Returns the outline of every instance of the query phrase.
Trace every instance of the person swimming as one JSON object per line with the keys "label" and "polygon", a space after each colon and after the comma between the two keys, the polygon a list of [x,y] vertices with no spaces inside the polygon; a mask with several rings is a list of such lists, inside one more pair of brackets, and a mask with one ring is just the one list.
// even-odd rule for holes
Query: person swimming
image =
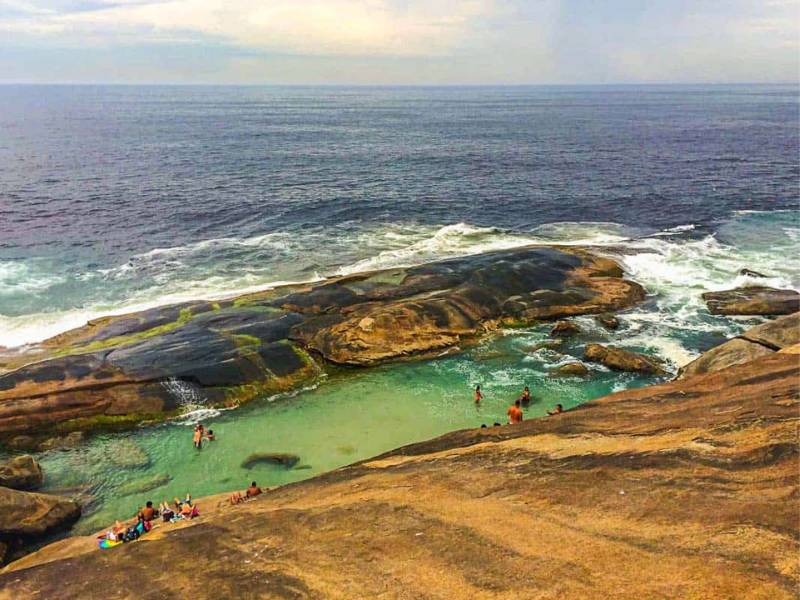
{"label": "person swimming", "polygon": [[509,419],[509,424],[517,424],[522,422],[523,418],[523,413],[520,407],[521,402],[518,398],[514,404],[509,408],[507,412]]}
{"label": "person swimming", "polygon": [[480,385],[477,385],[475,389],[474,398],[474,400],[476,404],[480,403],[483,397],[482,394]]}
{"label": "person swimming", "polygon": [[214,430],[209,429],[206,434],[205,438],[208,442],[215,441],[215,435],[213,431]]}
{"label": "person swimming", "polygon": [[528,406],[528,405],[531,401],[531,396],[530,391],[528,386],[525,386],[522,394],[519,399],[520,399],[522,406]]}
{"label": "person swimming", "polygon": [[561,403],[557,404],[554,410],[552,411],[547,410],[547,414],[551,416],[553,415],[560,414],[563,412],[563,408]]}

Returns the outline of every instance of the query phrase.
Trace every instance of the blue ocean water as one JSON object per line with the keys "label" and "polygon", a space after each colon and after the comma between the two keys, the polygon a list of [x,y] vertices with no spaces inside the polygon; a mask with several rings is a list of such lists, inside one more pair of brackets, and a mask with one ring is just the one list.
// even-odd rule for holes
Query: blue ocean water
{"label": "blue ocean water", "polygon": [[532,236],[541,225],[576,222],[608,223],[626,238],[691,225],[690,239],[715,232],[739,210],[769,211],[798,208],[799,96],[796,86],[670,86],[438,88],[38,86],[0,86],[0,345],[10,346],[39,339],[103,313],[328,274],[358,262],[433,240],[422,259],[497,244],[501,236]]}

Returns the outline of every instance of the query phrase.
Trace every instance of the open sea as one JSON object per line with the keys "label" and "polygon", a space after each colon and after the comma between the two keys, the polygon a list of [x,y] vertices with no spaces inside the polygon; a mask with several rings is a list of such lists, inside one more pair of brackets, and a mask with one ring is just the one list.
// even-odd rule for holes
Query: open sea
{"label": "open sea", "polygon": [[[341,376],[288,398],[266,399],[237,411],[198,413],[218,432],[219,440],[201,453],[191,452],[191,425],[198,416],[120,436],[97,436],[79,449],[41,454],[49,491],[80,488],[89,500],[80,529],[88,530],[134,510],[146,498],[122,492],[158,480],[152,500],[190,492],[197,496],[240,487],[256,475],[238,466],[247,453],[272,450],[297,453],[308,468],[289,471],[259,466],[258,482],[268,485],[297,480],[412,441],[501,418],[510,399],[527,383],[537,398],[528,415],[540,415],[557,400],[569,407],[603,394],[652,381],[595,369],[590,381],[548,379],[548,370],[579,353],[588,338],[658,355],[673,370],[758,320],[709,316],[699,294],[751,283],[800,288],[800,91],[793,85],[729,86],[471,87],[463,88],[0,86],[0,346],[13,347],[39,341],[97,317],[190,299],[223,297],[272,285],[536,243],[593,244],[618,257],[630,277],[648,288],[648,301],[622,315],[623,328],[613,335],[582,319],[588,337],[558,353],[530,352],[548,328],[503,332],[469,352],[442,360],[390,366]],[[135,443],[148,458],[133,466],[118,459]],[[471,403],[470,388],[481,381],[488,399],[479,410]],[[743,267],[768,275],[757,281],[738,275]]]}

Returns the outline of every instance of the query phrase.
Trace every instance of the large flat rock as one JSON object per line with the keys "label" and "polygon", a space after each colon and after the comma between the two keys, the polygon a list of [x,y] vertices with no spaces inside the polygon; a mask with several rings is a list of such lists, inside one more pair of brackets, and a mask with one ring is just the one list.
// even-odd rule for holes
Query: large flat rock
{"label": "large flat rock", "polygon": [[[797,519],[800,490],[796,433],[800,408],[800,369],[796,355],[777,354],[711,374],[612,395],[559,415],[508,426],[462,431],[410,446],[297,484],[281,487],[245,504],[208,512],[185,527],[161,526],[145,540],[106,551],[96,550],[95,540],[65,540],[29,556],[0,574],[0,598],[101,598],[116,589],[124,597],[183,598],[566,598],[747,598],[776,600],[797,598],[800,527]],[[158,565],[130,586],[131,576],[144,565]],[[173,557],[189,556],[191,568]]]}
{"label": "large flat rock", "polygon": [[759,286],[751,286],[722,291],[703,293],[702,298],[707,304],[710,313],[721,315],[763,315],[767,316],[784,315],[800,311],[800,293],[794,290],[781,289]]}
{"label": "large flat rock", "polygon": [[527,324],[536,320],[619,310],[644,299],[644,289],[624,279],[618,263],[574,248],[531,247],[453,259],[415,267],[358,274],[308,285],[287,286],[220,302],[193,302],[92,321],[84,327],[59,335],[17,356],[4,351],[1,363],[10,371],[0,376],[0,437],[51,428],[86,429],[157,418],[180,411],[183,405],[233,406],[259,396],[288,390],[315,379],[326,362],[364,366],[391,360],[425,356],[476,338],[498,326]]}

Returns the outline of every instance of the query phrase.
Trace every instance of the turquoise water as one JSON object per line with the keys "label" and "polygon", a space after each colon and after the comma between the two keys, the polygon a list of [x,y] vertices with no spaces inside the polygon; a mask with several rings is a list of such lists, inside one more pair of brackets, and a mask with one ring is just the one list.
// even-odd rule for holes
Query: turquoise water
{"label": "turquoise water", "polygon": [[[579,355],[586,339],[606,341],[619,334],[606,334],[589,319],[582,319],[581,324],[589,331],[579,342],[567,342],[558,350],[534,350],[537,343],[547,340],[548,325],[524,331],[503,331],[461,354],[432,360],[335,373],[314,389],[254,403],[239,409],[225,412],[205,411],[174,422],[129,433],[94,437],[82,448],[48,452],[39,457],[46,475],[45,492],[80,487],[87,510],[75,530],[85,534],[119,518],[130,516],[148,499],[157,502],[190,492],[196,497],[243,488],[253,479],[264,487],[294,482],[412,442],[424,440],[452,430],[506,422],[505,411],[527,384],[535,399],[525,411],[527,418],[541,416],[558,402],[568,408],[618,389],[646,384],[654,380],[630,375],[613,373],[594,365],[590,380],[548,378],[549,370],[570,359],[569,354]],[[277,452],[297,454],[301,462],[293,469],[261,464],[247,471],[240,464],[253,452]],[[192,426],[199,417],[218,437],[198,451],[192,447]],[[149,491],[126,494],[126,489],[157,477],[166,481]],[[481,383],[485,398],[477,407],[471,393],[476,383]]]}

